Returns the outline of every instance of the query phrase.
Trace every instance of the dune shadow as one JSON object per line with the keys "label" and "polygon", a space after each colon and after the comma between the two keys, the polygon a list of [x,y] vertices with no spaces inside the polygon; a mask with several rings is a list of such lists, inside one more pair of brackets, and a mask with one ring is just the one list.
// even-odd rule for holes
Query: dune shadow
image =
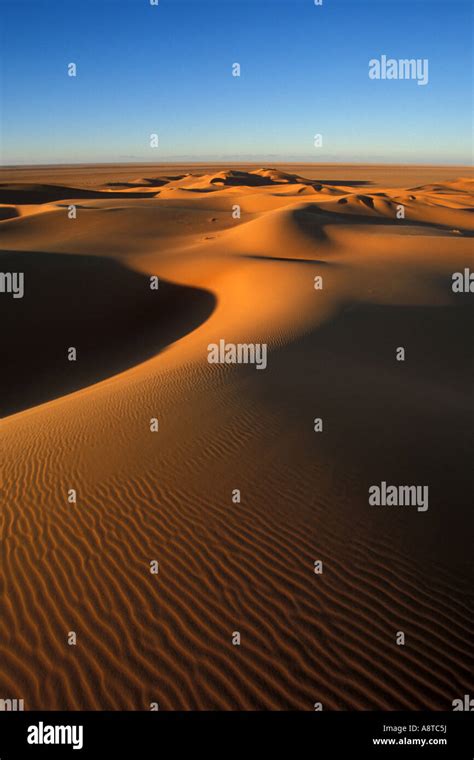
{"label": "dune shadow", "polygon": [[[431,541],[444,553],[443,538],[451,534],[453,542],[449,549],[454,557],[458,549],[472,554],[472,450],[473,438],[472,393],[474,370],[470,335],[474,324],[474,305],[466,300],[443,306],[348,303],[329,320],[295,341],[270,352],[267,370],[254,389],[260,402],[277,410],[282,417],[282,430],[288,431],[295,425],[300,432],[298,441],[320,461],[328,462],[336,495],[340,484],[346,483],[350,494],[347,504],[355,518],[372,521],[374,514],[367,507],[367,487],[379,482],[428,484],[430,488],[430,506]],[[416,511],[399,517],[389,509],[374,519],[386,520],[410,520],[410,527],[412,548],[416,552],[426,527]],[[315,435],[308,421],[309,409],[316,398],[319,416],[324,417],[324,434]],[[405,361],[396,361],[397,347],[405,347]],[[357,474],[349,481],[348,473]],[[290,447],[284,454],[290,456]]]}
{"label": "dune shadow", "polygon": [[292,257],[269,256],[254,254],[239,254],[239,258],[244,258],[256,260],[289,263],[307,264],[322,266],[329,266],[333,267],[338,265],[333,262],[329,262],[321,259],[315,259]]}
{"label": "dune shadow", "polygon": [[19,211],[15,208],[6,206],[7,207],[0,208],[0,221],[2,221],[14,218],[18,218],[20,215]]}
{"label": "dune shadow", "polygon": [[276,182],[270,178],[250,173],[234,171],[224,178],[216,177],[210,180],[211,185],[238,186],[247,186],[251,187],[287,184],[282,182]]}
{"label": "dune shadow", "polygon": [[[150,290],[150,276],[130,270],[114,260],[93,256],[36,252],[13,252],[1,251],[0,256],[0,271],[24,273],[24,297],[15,299],[11,293],[0,293],[1,346],[2,370],[0,405],[0,418],[67,394],[116,374],[150,358],[203,323],[215,309],[216,297],[207,290],[174,284],[160,278],[158,290]],[[68,361],[67,352],[71,346],[77,349],[77,361]]]}
{"label": "dune shadow", "polygon": [[[420,220],[392,218],[381,214],[351,213],[339,212],[321,208],[313,204],[309,204],[303,208],[296,209],[292,212],[294,218],[298,225],[305,233],[321,239],[326,237],[321,225],[335,224],[340,225],[359,225],[392,227],[394,232],[398,231],[406,234],[412,228],[425,229],[427,235],[436,231],[446,233],[452,229],[452,225],[424,221]],[[361,196],[362,203],[369,208],[374,209],[373,198]],[[474,234],[470,229],[460,228],[464,237],[472,237]]]}
{"label": "dune shadow", "polygon": [[49,203],[69,199],[103,199],[148,198],[152,198],[156,195],[156,191],[120,192],[81,189],[67,186],[51,185],[41,185],[0,183],[0,203],[5,204],[24,205]]}
{"label": "dune shadow", "polygon": [[373,185],[374,183],[369,180],[345,180],[333,179],[329,180],[325,179],[318,179],[318,183],[330,186],[341,186],[352,187]]}
{"label": "dune shadow", "polygon": [[129,188],[131,189],[140,187],[157,186],[163,186],[167,184],[169,180],[165,178],[143,178],[142,180],[129,182],[110,182],[106,183],[105,187],[116,188]]}

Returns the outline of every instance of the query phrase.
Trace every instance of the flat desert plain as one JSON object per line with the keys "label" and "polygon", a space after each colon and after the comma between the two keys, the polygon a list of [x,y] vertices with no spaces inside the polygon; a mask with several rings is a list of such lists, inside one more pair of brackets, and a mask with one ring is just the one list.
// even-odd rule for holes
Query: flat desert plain
{"label": "flat desert plain", "polygon": [[[25,709],[204,709],[451,710],[453,700],[474,695],[473,654],[472,326],[474,294],[453,291],[453,274],[473,267],[474,183],[471,170],[463,167],[354,165],[127,165],[4,168],[0,173],[0,270],[24,275],[24,297],[0,292],[2,383],[0,402],[2,448],[0,698],[24,699]],[[268,344],[267,365],[208,363],[208,345],[221,342]],[[382,483],[428,487],[426,508],[369,504],[369,487]]]}

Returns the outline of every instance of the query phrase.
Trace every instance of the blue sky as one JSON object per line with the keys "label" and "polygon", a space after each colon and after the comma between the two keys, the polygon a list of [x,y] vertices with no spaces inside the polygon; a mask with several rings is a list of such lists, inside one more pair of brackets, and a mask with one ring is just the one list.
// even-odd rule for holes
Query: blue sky
{"label": "blue sky", "polygon": [[[340,161],[472,163],[472,7],[468,0],[324,0],[320,8],[311,0],[160,0],[156,8],[147,0],[0,0],[1,125],[0,164],[191,160]],[[428,58],[430,83],[422,87],[412,80],[375,81],[368,78],[368,61],[383,54],[395,58]],[[77,64],[77,78],[67,76],[67,64]],[[150,148],[151,133],[159,134],[159,148]],[[232,77],[232,63],[241,65],[241,77]],[[322,134],[322,147],[314,148],[314,134]]]}

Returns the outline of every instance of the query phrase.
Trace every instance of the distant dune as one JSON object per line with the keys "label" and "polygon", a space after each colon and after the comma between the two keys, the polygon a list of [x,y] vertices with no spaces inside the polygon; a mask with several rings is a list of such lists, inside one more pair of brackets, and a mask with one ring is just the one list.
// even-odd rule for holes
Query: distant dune
{"label": "distant dune", "polygon": [[[452,273],[473,268],[474,179],[465,167],[315,166],[136,166],[4,168],[0,173],[0,271],[25,273],[24,298],[0,294],[2,333],[2,576],[0,628],[0,698],[24,698],[26,709],[148,709],[152,701],[164,709],[312,709],[320,701],[324,710],[450,710],[452,700],[473,692],[472,429],[472,294],[452,293]],[[430,485],[429,511],[368,505],[368,486],[381,482]],[[207,346],[220,341],[268,344],[268,367],[260,373],[251,365],[210,365]],[[77,362],[66,361],[70,346],[77,347]],[[314,418],[323,418],[323,433],[314,432]],[[399,346],[406,348],[405,362],[395,360]],[[159,290],[149,290],[151,276],[159,277]],[[405,632],[406,646],[396,645],[397,632]],[[67,645],[70,631],[77,633],[77,646]],[[77,490],[77,503],[68,502],[68,490]],[[153,560],[160,562],[158,575],[149,572]],[[241,490],[241,503],[232,501],[233,489]],[[159,432],[149,430],[152,418],[159,420]],[[231,643],[234,632],[241,633],[240,647]],[[323,561],[323,574],[313,572],[317,560]]]}

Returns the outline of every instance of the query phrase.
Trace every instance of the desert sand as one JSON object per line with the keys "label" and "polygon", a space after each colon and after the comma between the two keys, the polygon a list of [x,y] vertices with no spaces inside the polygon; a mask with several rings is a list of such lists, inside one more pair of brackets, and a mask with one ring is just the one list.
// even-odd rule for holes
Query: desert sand
{"label": "desert sand", "polygon": [[[378,709],[451,710],[452,700],[474,693],[472,580],[472,360],[473,294],[452,293],[452,273],[473,267],[474,179],[464,167],[332,166],[106,166],[5,168],[0,173],[0,271],[25,273],[24,298],[0,294],[2,363],[1,424],[2,448],[0,698],[24,698],[26,709],[151,709],[245,709],[357,710]],[[369,506],[368,487],[381,482],[429,485],[429,510]],[[268,343],[268,367],[261,373],[252,365],[209,365],[206,347],[219,341]],[[70,346],[77,348],[77,362],[66,360]],[[406,361],[396,361],[396,348],[405,347]],[[151,276],[159,276],[159,290],[149,289]],[[323,419],[323,432],[313,431],[316,417]],[[405,632],[405,646],[396,645],[397,632]],[[241,503],[232,501],[233,489],[241,489]],[[77,503],[67,501],[70,489],[77,490]],[[149,430],[152,417],[159,421],[159,432]],[[68,633],[76,632],[77,645],[68,645]],[[150,573],[151,561],[159,562],[159,573]]]}

